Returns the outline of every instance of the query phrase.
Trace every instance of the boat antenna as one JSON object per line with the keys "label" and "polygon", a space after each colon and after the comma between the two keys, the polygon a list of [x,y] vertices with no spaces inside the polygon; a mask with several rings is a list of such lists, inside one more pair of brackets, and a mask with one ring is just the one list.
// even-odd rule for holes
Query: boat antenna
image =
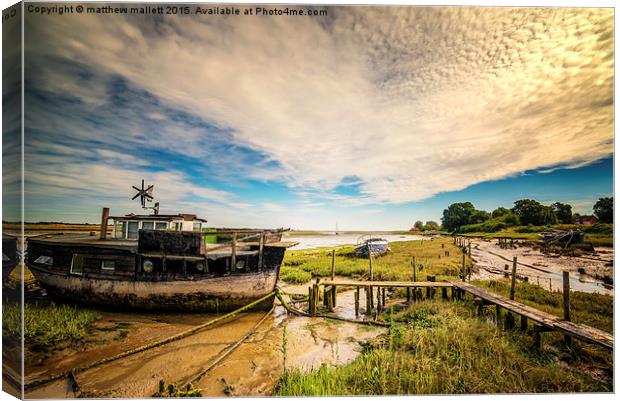
{"label": "boat antenna", "polygon": [[140,188],[133,186],[132,187],[137,193],[130,200],[134,200],[139,197],[142,208],[146,210],[153,210],[155,215],[159,215],[159,202],[155,202],[154,206],[147,206],[147,203],[153,202],[154,198],[153,193],[154,189],[154,185],[148,185],[145,189],[145,182],[142,178]]}

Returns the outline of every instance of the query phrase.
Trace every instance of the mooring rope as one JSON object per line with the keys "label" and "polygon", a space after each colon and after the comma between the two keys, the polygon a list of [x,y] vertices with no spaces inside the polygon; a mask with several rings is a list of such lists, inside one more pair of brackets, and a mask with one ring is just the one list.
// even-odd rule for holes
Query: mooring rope
{"label": "mooring rope", "polygon": [[24,389],[31,389],[67,376],[74,375],[79,372],[82,372],[103,364],[107,363],[132,355],[154,348],[176,341],[189,336],[207,327],[226,319],[233,317],[242,312],[260,303],[277,294],[275,291],[242,307],[219,317],[170,337],[154,342],[117,354],[113,356],[101,359],[71,370],[28,383],[24,384]]}
{"label": "mooring rope", "polygon": [[[390,324],[388,323],[373,321],[362,321],[350,319],[345,318],[333,315],[321,314],[317,313],[314,317],[319,317],[329,319],[347,322],[365,325],[372,326],[390,327]],[[308,317],[313,317],[308,313],[304,312],[290,306],[283,298],[280,292],[279,287],[276,287],[276,296],[281,303],[285,309],[291,313],[301,316]]]}
{"label": "mooring rope", "polygon": [[271,306],[273,307],[258,321],[256,325],[249,330],[243,337],[236,342],[227,346],[215,360],[206,368],[202,370],[189,381],[180,386],[182,388],[199,380],[215,367],[235,350],[250,337],[273,312],[275,310],[275,306]]}

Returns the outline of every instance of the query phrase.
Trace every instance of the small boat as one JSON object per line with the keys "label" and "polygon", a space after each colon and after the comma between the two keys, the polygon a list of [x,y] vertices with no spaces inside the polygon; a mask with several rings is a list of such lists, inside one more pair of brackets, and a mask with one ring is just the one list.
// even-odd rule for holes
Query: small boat
{"label": "small boat", "polygon": [[385,254],[389,250],[389,246],[388,241],[382,238],[369,238],[363,237],[358,240],[358,244],[356,245],[355,250],[356,255],[363,257],[368,257],[369,253],[374,257]]}
{"label": "small boat", "polygon": [[579,244],[583,243],[584,235],[583,231],[577,230],[568,230],[550,229],[537,235],[538,237],[545,242],[550,243],[559,243],[567,245],[575,244]]}

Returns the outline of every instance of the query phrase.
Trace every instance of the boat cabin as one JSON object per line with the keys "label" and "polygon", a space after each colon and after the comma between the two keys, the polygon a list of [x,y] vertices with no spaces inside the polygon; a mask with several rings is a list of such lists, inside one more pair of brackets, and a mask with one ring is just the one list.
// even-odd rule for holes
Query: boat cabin
{"label": "boat cabin", "polygon": [[207,228],[207,220],[200,218],[193,214],[162,215],[158,214],[150,215],[143,215],[129,214],[124,216],[109,217],[113,222],[113,238],[121,240],[138,240],[140,230],[182,231],[201,232]]}

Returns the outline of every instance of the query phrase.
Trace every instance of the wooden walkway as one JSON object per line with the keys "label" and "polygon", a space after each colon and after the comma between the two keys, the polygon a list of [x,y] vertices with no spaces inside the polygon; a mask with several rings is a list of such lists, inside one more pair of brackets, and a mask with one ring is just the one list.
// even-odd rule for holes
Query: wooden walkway
{"label": "wooden walkway", "polygon": [[547,330],[561,332],[566,335],[588,342],[600,345],[606,348],[613,349],[614,338],[612,334],[583,324],[579,324],[564,320],[556,316],[531,307],[484,290],[471,284],[459,282],[454,282],[452,286],[481,299],[484,303],[495,305],[537,323]]}
{"label": "wooden walkway", "polygon": [[[315,290],[309,289],[309,297],[317,299],[310,306],[316,312],[316,301],[320,298],[318,287],[323,286],[325,294],[324,299],[326,305],[330,311],[336,304],[336,287],[352,287],[357,288],[356,299],[356,317],[359,311],[360,288],[366,290],[367,312],[368,314],[374,306],[373,288],[377,290],[377,305],[380,309],[385,303],[385,288],[407,288],[407,302],[412,294],[414,302],[418,297],[415,289],[426,288],[427,297],[433,297],[434,292],[433,288],[442,289],[442,299],[447,300],[447,289],[452,288],[451,299],[462,299],[462,293],[469,293],[477,299],[480,314],[484,305],[495,305],[497,309],[498,323],[500,314],[502,308],[521,317],[521,329],[527,329],[528,320],[533,321],[537,342],[540,343],[540,334],[545,331],[558,331],[567,336],[598,345],[613,350],[614,339],[612,334],[586,325],[572,322],[496,294],[465,282],[405,281],[366,281],[334,279],[319,280],[314,286]],[[429,276],[429,280],[434,280],[434,276]],[[410,289],[415,290],[410,295]]]}
{"label": "wooden walkway", "polygon": [[396,287],[403,288],[426,288],[430,287],[437,288],[448,288],[453,287],[453,284],[449,282],[437,282],[425,281],[421,282],[393,281],[366,281],[344,280],[325,280],[318,283],[320,285],[329,286],[364,287],[370,287],[381,288],[385,287],[396,288]]}

